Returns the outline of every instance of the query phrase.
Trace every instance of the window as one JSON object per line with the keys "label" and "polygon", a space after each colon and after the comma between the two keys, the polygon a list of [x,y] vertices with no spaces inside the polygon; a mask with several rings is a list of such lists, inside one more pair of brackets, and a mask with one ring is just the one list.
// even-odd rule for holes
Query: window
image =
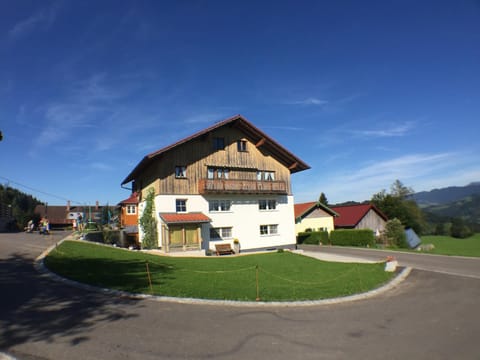
{"label": "window", "polygon": [[225,168],[208,167],[207,170],[207,178],[210,179],[228,179],[229,177],[229,169]]}
{"label": "window", "polygon": [[186,167],[184,166],[176,166],[175,169],[175,177],[178,178],[186,178]]}
{"label": "window", "polygon": [[176,212],[185,212],[187,211],[186,206],[186,199],[176,199]]}
{"label": "window", "polygon": [[210,239],[213,240],[217,240],[228,239],[232,238],[232,227],[220,227],[216,228],[210,228]]}
{"label": "window", "polygon": [[274,235],[278,234],[278,224],[272,224],[268,225],[260,225],[260,235]]}
{"label": "window", "polygon": [[245,140],[237,140],[237,150],[240,152],[246,152],[247,150],[247,141]]}
{"label": "window", "polygon": [[231,201],[229,200],[210,200],[209,203],[209,211],[212,212],[229,212],[231,207]]}
{"label": "window", "polygon": [[275,173],[272,171],[257,171],[257,181],[263,181],[261,180],[270,181],[274,181],[275,179]]}
{"label": "window", "polygon": [[275,178],[274,173],[273,171],[265,171],[264,174],[264,180],[269,181],[274,181]]}
{"label": "window", "polygon": [[132,215],[136,214],[136,205],[127,205],[126,208],[126,213]]}
{"label": "window", "polygon": [[225,146],[225,142],[223,137],[214,137],[213,140],[213,150],[224,150]]}
{"label": "window", "polygon": [[259,210],[275,210],[276,208],[276,200],[259,200]]}

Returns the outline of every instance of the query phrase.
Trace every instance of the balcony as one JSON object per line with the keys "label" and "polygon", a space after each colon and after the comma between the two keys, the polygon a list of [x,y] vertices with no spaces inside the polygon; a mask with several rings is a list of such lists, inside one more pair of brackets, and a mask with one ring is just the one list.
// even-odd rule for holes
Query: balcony
{"label": "balcony", "polygon": [[199,187],[198,189],[200,194],[231,193],[254,194],[288,194],[287,183],[284,181],[268,181],[246,180],[236,180],[214,179],[203,179],[199,181]]}

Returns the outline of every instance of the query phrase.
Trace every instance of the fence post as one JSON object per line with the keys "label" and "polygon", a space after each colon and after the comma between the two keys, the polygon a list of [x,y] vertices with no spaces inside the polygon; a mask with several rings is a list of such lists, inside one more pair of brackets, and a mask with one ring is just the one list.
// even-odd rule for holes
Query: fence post
{"label": "fence post", "polygon": [[256,301],[260,301],[259,290],[259,268],[257,264],[256,266]]}

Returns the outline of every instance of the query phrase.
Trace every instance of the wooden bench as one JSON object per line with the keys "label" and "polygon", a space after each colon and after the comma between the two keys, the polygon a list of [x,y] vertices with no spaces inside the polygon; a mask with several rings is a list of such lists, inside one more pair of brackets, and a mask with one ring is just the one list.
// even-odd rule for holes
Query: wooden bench
{"label": "wooden bench", "polygon": [[216,252],[216,254],[217,256],[222,255],[234,254],[234,250],[232,249],[230,244],[226,243],[228,244],[215,244]]}

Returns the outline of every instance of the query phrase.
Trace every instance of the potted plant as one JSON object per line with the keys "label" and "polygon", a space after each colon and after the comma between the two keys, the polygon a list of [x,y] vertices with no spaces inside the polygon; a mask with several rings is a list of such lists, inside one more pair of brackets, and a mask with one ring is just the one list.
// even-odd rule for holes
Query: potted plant
{"label": "potted plant", "polygon": [[235,254],[239,254],[240,252],[240,243],[238,239],[236,237],[233,241],[234,249]]}

